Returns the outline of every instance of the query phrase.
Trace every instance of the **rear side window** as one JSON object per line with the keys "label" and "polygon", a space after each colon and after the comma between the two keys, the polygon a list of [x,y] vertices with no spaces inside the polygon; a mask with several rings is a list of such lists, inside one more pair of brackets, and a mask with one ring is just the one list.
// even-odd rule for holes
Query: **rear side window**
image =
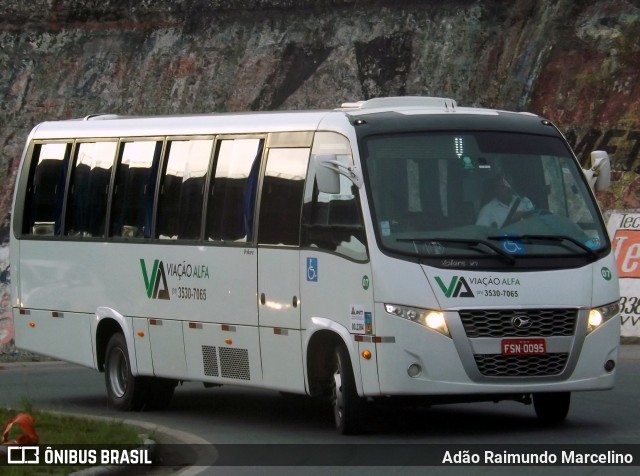
{"label": "rear side window", "polygon": [[214,175],[209,190],[206,215],[205,241],[247,242],[252,240],[253,232],[253,218],[256,189],[264,143],[263,139],[225,139],[220,141],[217,150]]}
{"label": "rear side window", "polygon": [[109,142],[89,142],[77,144],[73,166],[71,173],[69,191],[67,199],[67,211],[65,219],[66,235],[74,237],[103,237],[105,233],[106,215],[111,175],[116,155],[117,141]]}
{"label": "rear side window", "polygon": [[33,145],[32,166],[25,202],[25,213],[23,223],[23,233],[28,235],[43,236],[49,236],[60,235],[62,230],[62,215],[69,158],[71,154],[72,143],[42,143]]}
{"label": "rear side window", "polygon": [[112,203],[110,231],[110,236],[133,239],[138,238],[151,238],[151,231],[157,174],[162,148],[162,141],[134,141],[122,143],[121,156],[116,175]]}
{"label": "rear side window", "polygon": [[208,170],[213,148],[213,139],[205,140],[171,140],[167,145],[165,170],[161,177],[156,226],[156,238],[171,240],[196,240],[200,239],[205,185]]}

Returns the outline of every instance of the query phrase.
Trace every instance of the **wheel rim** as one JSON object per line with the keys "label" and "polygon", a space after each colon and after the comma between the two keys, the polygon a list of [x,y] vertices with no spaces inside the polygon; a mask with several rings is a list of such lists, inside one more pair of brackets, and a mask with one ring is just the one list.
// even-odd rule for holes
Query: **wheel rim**
{"label": "wheel rim", "polygon": [[335,372],[333,376],[333,402],[334,414],[337,424],[340,425],[343,419],[343,415],[344,411],[343,406],[344,406],[342,389],[342,384],[341,373],[339,365]]}
{"label": "wheel rim", "polygon": [[122,398],[126,391],[128,384],[128,367],[126,358],[122,349],[116,347],[110,354],[109,359],[108,374],[110,387],[114,395],[118,398]]}

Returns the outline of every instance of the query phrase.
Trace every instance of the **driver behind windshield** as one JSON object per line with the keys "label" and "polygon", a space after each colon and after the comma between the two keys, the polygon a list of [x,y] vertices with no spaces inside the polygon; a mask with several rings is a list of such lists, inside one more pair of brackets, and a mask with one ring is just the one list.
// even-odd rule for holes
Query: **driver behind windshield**
{"label": "driver behind windshield", "polygon": [[493,198],[481,208],[476,223],[478,225],[499,228],[519,220],[525,215],[534,210],[534,204],[526,197],[520,197],[513,189],[510,183],[504,175],[498,175],[489,181],[488,185],[493,194]]}

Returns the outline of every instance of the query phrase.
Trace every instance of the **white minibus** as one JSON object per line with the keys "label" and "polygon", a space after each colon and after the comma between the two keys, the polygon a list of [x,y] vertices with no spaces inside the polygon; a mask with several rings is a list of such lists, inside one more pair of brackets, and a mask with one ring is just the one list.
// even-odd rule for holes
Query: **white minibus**
{"label": "white minibus", "polygon": [[357,433],[371,401],[415,400],[423,404],[511,400],[533,405],[538,418],[550,423],[565,420],[573,391],[610,389],[614,385],[620,330],[618,281],[612,248],[593,191],[607,188],[610,174],[608,154],[596,150],[588,170],[583,170],[556,125],[534,114],[461,107],[447,98],[401,97],[346,103],[334,110],[151,117],[105,115],[41,123],[28,136],[15,189],[10,247],[12,307],[17,347],[103,371],[110,404],[118,410],[158,409],[169,405],[177,383],[196,380],[208,386],[235,384],[324,398],[331,402],[339,433]]}

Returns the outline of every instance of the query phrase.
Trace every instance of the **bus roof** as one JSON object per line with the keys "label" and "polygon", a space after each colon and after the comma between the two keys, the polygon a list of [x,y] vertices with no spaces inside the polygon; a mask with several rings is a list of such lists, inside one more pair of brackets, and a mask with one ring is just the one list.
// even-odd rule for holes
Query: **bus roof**
{"label": "bus roof", "polygon": [[285,131],[304,131],[315,130],[322,119],[330,111],[306,111],[300,112],[223,113],[216,113],[192,115],[154,116],[143,117],[110,115],[93,115],[83,119],[43,122],[33,130],[33,139],[79,138],[86,137],[112,137],[125,135],[129,137],[163,135],[190,135],[231,134],[243,134]]}
{"label": "bus roof", "polygon": [[32,139],[52,139],[118,137],[143,137],[171,135],[253,134],[257,133],[311,131],[330,124],[346,127],[346,121],[350,119],[355,123],[368,117],[374,123],[385,117],[396,116],[391,122],[399,122],[415,124],[419,117],[432,118],[426,122],[443,121],[450,125],[457,123],[462,128],[488,119],[491,123],[529,125],[534,121],[539,122],[542,118],[530,113],[515,113],[479,108],[459,108],[454,100],[447,98],[417,97],[389,97],[342,104],[340,108],[332,110],[223,113],[211,113],[187,115],[149,116],[123,116],[112,114],[95,114],[79,119],[43,122],[32,130]]}

